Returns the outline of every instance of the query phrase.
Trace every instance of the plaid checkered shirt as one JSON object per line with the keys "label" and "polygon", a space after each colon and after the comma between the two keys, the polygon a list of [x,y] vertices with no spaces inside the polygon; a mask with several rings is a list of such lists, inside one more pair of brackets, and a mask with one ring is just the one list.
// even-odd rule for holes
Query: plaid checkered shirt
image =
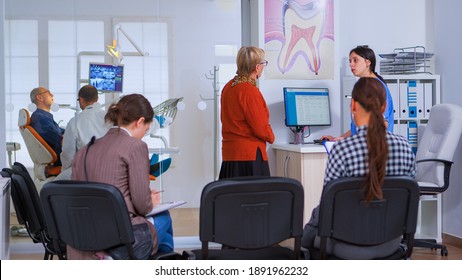
{"label": "plaid checkered shirt", "polygon": [[[365,176],[368,171],[368,164],[367,159],[368,149],[366,140],[367,126],[360,126],[357,134],[346,138],[337,142],[333,146],[328,159],[324,180],[324,186],[330,181],[338,178],[347,177],[356,177]],[[415,156],[410,147],[407,140],[403,136],[394,134],[387,131],[386,137],[388,145],[388,157],[386,167],[386,176],[409,176],[414,178],[416,173]]]}

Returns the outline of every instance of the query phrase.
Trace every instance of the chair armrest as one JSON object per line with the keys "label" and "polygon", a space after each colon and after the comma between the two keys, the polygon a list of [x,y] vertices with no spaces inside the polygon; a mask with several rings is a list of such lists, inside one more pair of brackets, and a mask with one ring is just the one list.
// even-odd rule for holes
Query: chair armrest
{"label": "chair armrest", "polygon": [[439,162],[444,164],[444,172],[443,176],[444,180],[444,185],[440,187],[419,187],[421,194],[430,193],[441,193],[445,191],[449,186],[449,182],[451,166],[452,166],[453,162],[451,161],[440,159],[423,159],[421,160],[417,160],[416,163],[429,162]]}
{"label": "chair armrest", "polygon": [[445,166],[448,165],[449,165],[449,166],[453,164],[453,162],[451,161],[440,159],[420,159],[422,160],[417,160],[416,163],[427,162],[440,162],[445,164]]}

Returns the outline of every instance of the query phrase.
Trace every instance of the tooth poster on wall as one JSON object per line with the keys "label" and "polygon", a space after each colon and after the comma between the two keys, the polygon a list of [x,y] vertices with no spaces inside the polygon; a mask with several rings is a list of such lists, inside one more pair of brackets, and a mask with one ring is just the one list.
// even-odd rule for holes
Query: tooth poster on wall
{"label": "tooth poster on wall", "polygon": [[268,79],[297,79],[301,80],[310,79],[334,79],[334,0],[287,0],[281,1],[269,0],[265,0],[264,4],[265,22],[265,59],[269,61],[268,65],[265,70],[265,77]]}

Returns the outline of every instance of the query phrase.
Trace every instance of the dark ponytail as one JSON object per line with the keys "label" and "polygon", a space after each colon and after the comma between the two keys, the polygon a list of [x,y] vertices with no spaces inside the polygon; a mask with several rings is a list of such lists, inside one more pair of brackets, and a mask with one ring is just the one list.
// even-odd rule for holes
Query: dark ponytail
{"label": "dark ponytail", "polygon": [[385,174],[388,155],[388,146],[386,138],[386,126],[382,112],[382,108],[386,105],[386,92],[383,84],[378,80],[374,78],[360,78],[354,86],[352,93],[352,98],[362,106],[366,111],[370,113],[370,119],[367,128],[367,133],[366,138],[368,149],[367,163],[368,167],[368,172],[366,176],[365,197],[368,202],[374,199],[383,199],[381,187],[383,185]]}

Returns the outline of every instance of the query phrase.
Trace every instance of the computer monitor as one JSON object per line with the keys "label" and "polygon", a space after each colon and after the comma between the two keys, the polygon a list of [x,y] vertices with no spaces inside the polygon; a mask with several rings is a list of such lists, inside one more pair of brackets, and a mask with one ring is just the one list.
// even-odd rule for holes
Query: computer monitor
{"label": "computer monitor", "polygon": [[124,66],[120,64],[118,65],[107,64],[99,63],[90,63],[89,68],[89,84],[94,86],[98,90],[102,92],[123,92],[123,82]]}
{"label": "computer monitor", "polygon": [[326,88],[304,88],[284,87],[283,90],[284,96],[285,118],[285,125],[292,128],[294,131],[298,132],[303,131],[304,128],[308,126],[330,126],[331,124],[329,96],[329,90]]}

